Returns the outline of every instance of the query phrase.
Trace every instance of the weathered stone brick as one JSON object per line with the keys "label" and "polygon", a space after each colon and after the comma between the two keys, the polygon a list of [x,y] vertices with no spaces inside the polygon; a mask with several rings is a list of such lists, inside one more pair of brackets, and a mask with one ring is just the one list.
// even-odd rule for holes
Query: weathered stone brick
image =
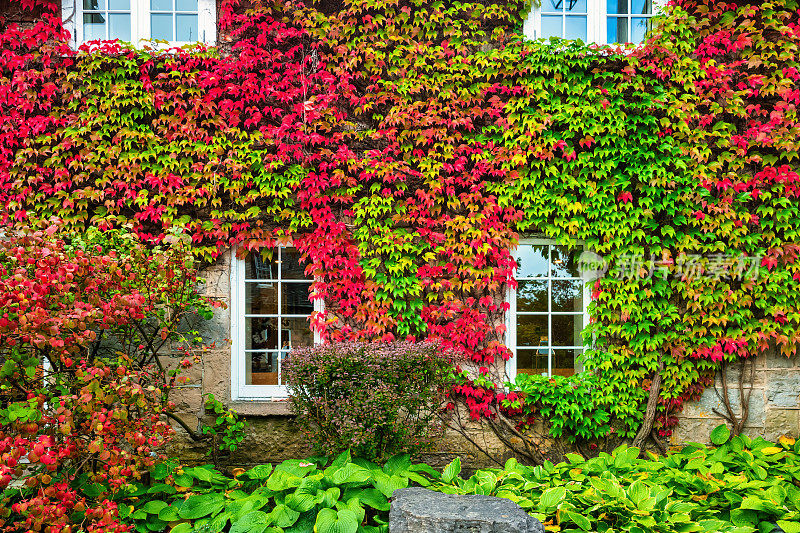
{"label": "weathered stone brick", "polygon": [[771,407],[786,407],[793,408],[800,407],[800,372],[794,371],[787,371],[785,372],[773,372],[769,377],[767,387],[767,399]]}
{"label": "weathered stone brick", "polygon": [[[681,418],[711,418],[722,421],[718,415],[714,414],[714,409],[721,413],[726,412],[723,403],[713,388],[707,388],[698,401],[687,403],[684,408]],[[765,392],[757,388],[752,390],[750,397],[748,419],[747,425],[754,426],[763,426],[766,419]],[[741,416],[738,387],[729,387],[728,392],[730,403],[736,416]],[[722,390],[718,388],[719,395],[722,396]]]}
{"label": "weathered stone brick", "polygon": [[797,438],[800,434],[800,410],[776,409],[771,409],[768,414],[766,427],[761,434],[766,440],[775,441],[781,436],[786,435]]}

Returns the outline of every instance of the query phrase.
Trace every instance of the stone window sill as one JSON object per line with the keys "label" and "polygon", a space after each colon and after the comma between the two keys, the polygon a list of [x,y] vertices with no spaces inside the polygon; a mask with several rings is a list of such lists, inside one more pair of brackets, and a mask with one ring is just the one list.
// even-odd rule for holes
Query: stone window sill
{"label": "stone window sill", "polygon": [[265,401],[261,400],[249,401],[244,401],[240,400],[231,402],[228,407],[243,416],[295,416],[292,412],[288,401]]}

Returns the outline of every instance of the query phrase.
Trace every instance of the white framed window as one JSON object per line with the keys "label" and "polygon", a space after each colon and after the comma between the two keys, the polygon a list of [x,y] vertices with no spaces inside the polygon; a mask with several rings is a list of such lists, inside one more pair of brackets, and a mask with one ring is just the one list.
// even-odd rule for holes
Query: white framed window
{"label": "white framed window", "polygon": [[150,39],[166,41],[170,47],[199,42],[214,44],[216,40],[216,0],[62,0],[62,16],[65,28],[71,33],[71,45],[76,47],[83,43],[95,40],[110,40],[117,39],[139,45]]}
{"label": "white framed window", "polygon": [[279,246],[273,252],[272,259],[266,260],[257,252],[250,253],[245,259],[238,260],[232,253],[231,288],[232,357],[231,362],[232,400],[281,399],[288,395],[282,372],[282,362],[294,347],[314,345],[321,340],[311,329],[309,319],[312,313],[322,311],[322,302],[310,300],[311,279],[305,275],[298,250],[289,246]]}
{"label": "white framed window", "polygon": [[519,373],[567,376],[581,370],[580,358],[585,350],[582,338],[582,332],[589,319],[587,310],[590,294],[584,275],[579,269],[579,259],[582,249],[556,245],[554,241],[541,239],[528,239],[521,241],[514,254],[517,264],[516,274],[517,288],[509,290],[508,297],[510,308],[507,314],[507,345],[515,355],[506,364],[507,375],[512,379]]}
{"label": "white framed window", "polygon": [[658,8],[666,4],[666,0],[541,0],[541,6],[533,6],[524,24],[523,32],[529,39],[559,37],[567,39],[580,39],[586,43],[607,44],[640,43],[644,41],[645,35],[652,27],[652,19],[657,14]]}

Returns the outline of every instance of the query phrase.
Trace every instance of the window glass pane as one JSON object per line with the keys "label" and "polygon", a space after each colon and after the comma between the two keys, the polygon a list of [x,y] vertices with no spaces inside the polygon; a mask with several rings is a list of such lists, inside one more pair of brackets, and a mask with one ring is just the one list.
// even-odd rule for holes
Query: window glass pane
{"label": "window glass pane", "polygon": [[256,252],[249,255],[248,259],[246,261],[246,266],[245,273],[246,279],[263,279],[268,280],[273,279],[277,279],[277,263],[275,260],[276,252],[273,252],[272,257],[268,259],[263,259],[260,253]]}
{"label": "window glass pane", "polygon": [[565,31],[564,38],[569,39],[579,39],[586,41],[588,36],[587,29],[587,16],[567,16],[565,19]]}
{"label": "window glass pane", "polygon": [[517,315],[517,346],[527,347],[536,346],[548,346],[548,315]]}
{"label": "window glass pane", "polygon": [[[245,370],[242,384],[247,385],[285,385],[282,373],[282,363],[294,347],[314,345],[314,335],[308,317],[314,311],[309,296],[312,281],[302,277],[303,270],[299,265],[299,254],[295,248],[274,248],[269,259],[263,260],[260,253],[252,253],[244,260],[245,280],[240,282],[244,291],[245,307],[242,318],[244,322],[244,362]],[[271,315],[263,317],[251,315]],[[286,282],[282,276],[287,276]]]}
{"label": "window glass pane", "polygon": [[517,291],[517,311],[528,312],[548,312],[548,294],[547,281],[519,281]]}
{"label": "window glass pane", "polygon": [[109,10],[114,11],[130,11],[130,0],[109,0]]}
{"label": "window glass pane", "polygon": [[281,314],[296,314],[307,315],[313,312],[313,304],[309,298],[311,283],[299,282],[281,283]]}
{"label": "window glass pane", "polygon": [[652,14],[653,12],[652,0],[632,0],[632,14]]}
{"label": "window glass pane", "polygon": [[651,26],[651,18],[633,18],[631,26],[631,42],[636,43],[640,43],[644,41],[646,33],[650,30]]}
{"label": "window glass pane", "polygon": [[629,42],[628,37],[628,19],[621,17],[609,17],[607,21],[607,41],[609,44],[618,43],[624,43]]}
{"label": "window glass pane", "polygon": [[567,247],[561,246],[553,246],[551,252],[551,275],[554,277],[581,277],[578,268],[577,258],[580,253],[579,249],[570,251]]}
{"label": "window glass pane", "polygon": [[[300,261],[301,257],[300,252],[295,248],[281,248],[281,279],[309,279],[305,276],[304,267]],[[194,17],[196,23],[196,15],[190,15],[190,17]]]}
{"label": "window glass pane", "polygon": [[518,349],[516,354],[517,360],[517,372],[528,374],[546,374],[548,371],[548,348],[539,348],[537,349]]}
{"label": "window glass pane", "polygon": [[314,343],[314,337],[307,318],[285,318],[281,320],[281,349],[290,349],[302,346],[312,346]]}
{"label": "window glass pane", "polygon": [[84,26],[84,40],[88,41],[100,39],[106,39],[106,33],[105,18],[103,15],[94,13],[90,14],[83,14]]}
{"label": "window glass pane", "polygon": [[582,295],[583,281],[558,281],[554,280],[552,283],[552,311],[557,312],[583,312],[583,300]]}
{"label": "window glass pane", "polygon": [[176,11],[197,11],[197,0],[176,0]]}
{"label": "window glass pane", "polygon": [[246,352],[245,356],[246,380],[246,384],[251,385],[278,385],[278,360],[279,352]]}
{"label": "window glass pane", "polygon": [[561,13],[563,6],[563,0],[542,0],[542,12],[547,13]]}
{"label": "window glass pane", "polygon": [[551,275],[555,278],[579,278],[581,275],[578,269],[578,257],[580,254],[580,250],[571,250],[565,246],[553,246],[551,250],[551,258],[552,262],[550,266]]}
{"label": "window glass pane", "polygon": [[569,376],[575,373],[577,359],[583,350],[575,349],[553,349],[553,355],[552,374],[554,375]]}
{"label": "window glass pane", "polygon": [[517,268],[516,279],[529,278],[547,277],[548,273],[548,246],[544,245],[520,245],[517,254]]}
{"label": "window glass pane", "polygon": [[581,344],[582,315],[551,315],[553,346],[576,346]]}
{"label": "window glass pane", "polygon": [[151,14],[151,38],[170,41],[174,40],[173,37],[173,30],[172,26],[173,22],[173,14]]}
{"label": "window glass pane", "polygon": [[607,0],[607,14],[628,14],[628,0]]}
{"label": "window glass pane", "polygon": [[131,15],[129,14],[111,13],[113,14],[109,14],[109,21],[110,25],[109,30],[109,39],[119,39],[123,41],[131,41]]}
{"label": "window glass pane", "polygon": [[277,282],[267,283],[262,283],[246,282],[245,287],[245,314],[267,314],[274,315],[278,313],[278,295]]}
{"label": "window glass pane", "polygon": [[[585,281],[581,278],[578,259],[582,252],[582,247],[573,248],[557,245],[520,245],[517,251],[518,267],[516,297],[516,342],[518,358],[517,365],[521,372],[546,373],[549,359],[552,375],[569,375],[575,372],[575,357],[581,353],[583,324]],[[549,346],[558,347],[560,360],[555,361],[555,354]]]}
{"label": "window glass pane", "polygon": [[198,24],[197,15],[193,14],[178,14],[176,17],[176,40],[184,42],[193,42],[198,40]]}
{"label": "window glass pane", "polygon": [[543,15],[541,18],[541,37],[545,38],[554,37],[562,37],[562,24],[563,16],[547,16]]}
{"label": "window glass pane", "polygon": [[150,0],[151,11],[173,11],[173,5],[172,0]]}
{"label": "window glass pane", "polygon": [[564,0],[565,6],[565,11],[568,13],[587,13],[587,0]]}
{"label": "window glass pane", "polygon": [[245,318],[245,350],[270,350],[278,348],[278,331],[277,326],[278,322],[278,318]]}
{"label": "window glass pane", "polygon": [[105,0],[83,0],[83,10],[105,10]]}
{"label": "window glass pane", "polygon": [[283,368],[283,364],[288,356],[290,352],[288,351],[280,351],[279,354],[279,358],[280,364],[278,370],[279,375],[278,378],[278,385],[285,385],[286,383],[283,373],[282,368]]}

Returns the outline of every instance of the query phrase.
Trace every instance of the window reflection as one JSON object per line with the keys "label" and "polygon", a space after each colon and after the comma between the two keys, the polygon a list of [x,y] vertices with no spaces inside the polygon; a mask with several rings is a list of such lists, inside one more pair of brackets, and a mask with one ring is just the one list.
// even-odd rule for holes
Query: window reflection
{"label": "window reflection", "polygon": [[130,0],[109,0],[108,4],[106,0],[83,0],[83,41],[100,40],[109,40],[118,39],[125,41],[131,41],[131,17]]}
{"label": "window reflection", "polygon": [[547,277],[549,266],[549,250],[548,246],[542,245],[525,245],[519,247],[516,261],[517,267],[516,279],[521,279],[533,277]]}
{"label": "window reflection", "polygon": [[245,303],[244,307],[245,339],[245,385],[283,385],[282,361],[294,347],[313,345],[314,337],[309,324],[309,318],[314,308],[310,298],[311,280],[305,277],[299,251],[289,247],[280,247],[265,257],[259,253],[253,253],[246,259],[244,287]]}
{"label": "window reflection", "polygon": [[647,33],[652,29],[652,19],[654,8],[652,0],[607,0],[607,6],[606,39],[609,44],[620,43],[639,43],[644,41]]}
{"label": "window reflection", "polygon": [[632,5],[631,14],[653,14],[653,5],[652,0],[632,0]]}
{"label": "window reflection", "polygon": [[578,268],[579,249],[570,249],[564,246],[541,244],[522,244],[517,249],[517,277],[515,329],[516,333],[517,371],[523,373],[537,373],[567,375],[575,372],[576,359],[582,352],[582,332],[584,324],[584,295],[585,285]]}
{"label": "window reflection", "polygon": [[628,0],[607,0],[607,14],[628,14]]}
{"label": "window reflection", "polygon": [[587,13],[587,0],[550,0],[546,2],[542,2],[542,12],[572,12]]}
{"label": "window reflection", "polygon": [[566,39],[575,40],[579,39],[585,41],[587,40],[587,18],[584,16],[581,17],[569,16],[565,18],[565,28],[563,37]]}
{"label": "window reflection", "polygon": [[183,42],[197,41],[199,37],[198,8],[197,0],[150,0],[150,12],[151,38],[161,40]]}
{"label": "window reflection", "polygon": [[517,311],[542,312],[548,312],[548,281],[519,281],[517,289]]}
{"label": "window reflection", "polygon": [[552,310],[555,312],[583,312],[583,282],[576,280],[554,280],[551,282],[552,298]]}
{"label": "window reflection", "polygon": [[588,7],[587,0],[550,0],[547,2],[543,2],[541,12],[541,37],[545,38],[554,37],[587,40],[588,32],[587,21]]}

